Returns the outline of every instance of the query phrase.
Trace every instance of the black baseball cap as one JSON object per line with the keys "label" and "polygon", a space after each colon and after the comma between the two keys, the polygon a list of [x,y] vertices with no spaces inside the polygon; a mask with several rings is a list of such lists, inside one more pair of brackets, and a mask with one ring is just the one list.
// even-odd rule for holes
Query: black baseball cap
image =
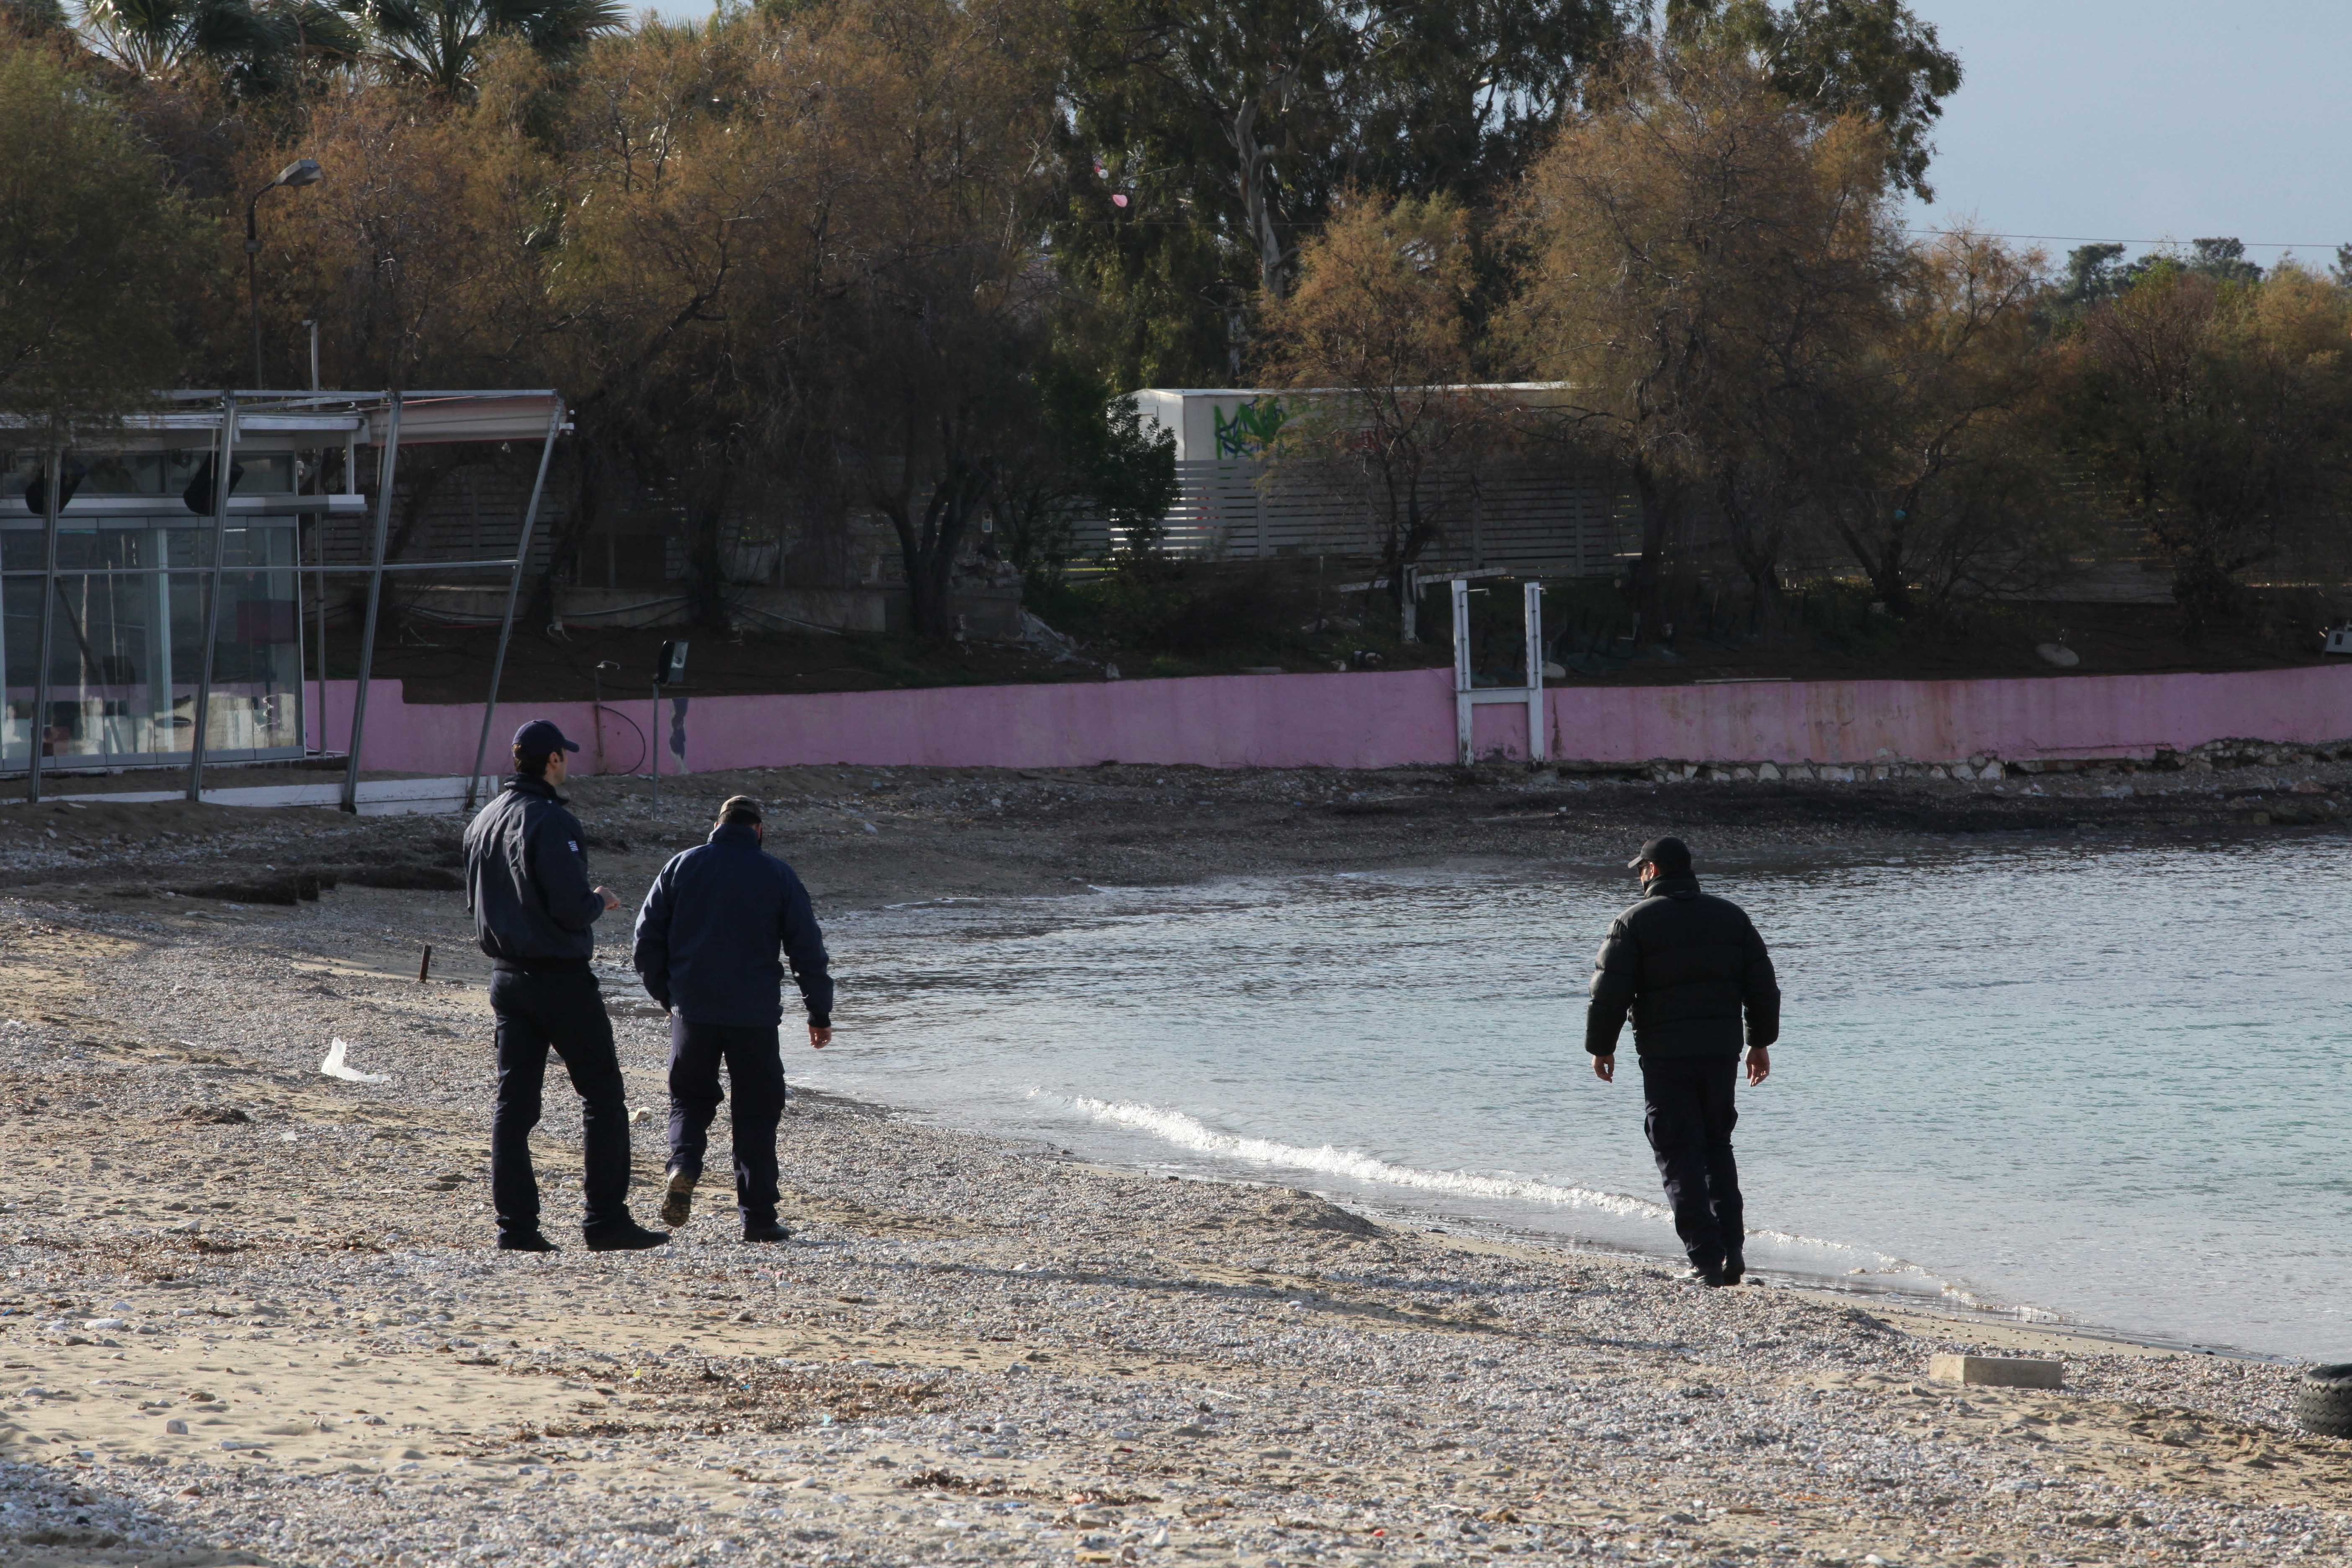
{"label": "black baseball cap", "polygon": [[1663,837],[1647,841],[1641,847],[1635,858],[1628,863],[1628,869],[1638,870],[1645,865],[1655,865],[1662,873],[1673,875],[1688,873],[1692,866],[1691,854],[1686,845],[1677,837]]}
{"label": "black baseball cap", "polygon": [[527,756],[551,755],[558,750],[576,753],[582,748],[566,738],[555,723],[545,720],[535,720],[523,724],[514,734],[512,743],[513,751]]}

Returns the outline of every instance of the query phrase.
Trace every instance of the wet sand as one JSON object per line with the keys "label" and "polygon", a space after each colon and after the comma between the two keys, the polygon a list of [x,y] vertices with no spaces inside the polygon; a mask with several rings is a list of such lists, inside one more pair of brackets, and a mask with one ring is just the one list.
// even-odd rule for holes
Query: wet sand
{"label": "wet sand", "polygon": [[[1779,1287],[1702,1291],[1653,1264],[1371,1221],[1304,1193],[1114,1171],[837,1100],[799,1097],[783,1129],[789,1246],[749,1247],[709,1188],[676,1243],[655,1255],[589,1255],[575,1242],[578,1114],[559,1079],[538,1145],[554,1258],[488,1250],[488,1016],[458,898],[427,886],[355,886],[354,871],[446,869],[455,822],[191,807],[0,808],[0,1131],[12,1175],[0,1208],[0,1561],[26,1563],[1419,1562],[1596,1559],[1631,1563],[2332,1563],[2352,1558],[2352,1443],[2299,1436],[2286,1420],[2296,1369],[1953,1320]],[[1712,818],[1702,842],[1730,857],[1905,836],[1907,818],[1988,813],[1992,833],[2335,831],[2250,824],[2240,795],[2029,797],[1961,785],[1809,791],[1417,775],[1218,775],[1125,769],[1031,777],[825,770],[667,783],[660,816],[620,780],[579,791],[600,868],[626,900],[736,787],[779,802],[772,833],[832,910],[913,896],[1506,856],[1622,863],[1623,837]],[[637,1213],[650,1219],[660,1162],[660,1020],[636,1002],[615,1007],[636,1128]],[[1932,1352],[1973,1348],[2063,1353],[2065,1392],[1962,1391],[1925,1380]],[[166,893],[240,882],[268,892],[303,869],[338,885],[284,906]],[[316,1069],[335,1036],[380,1085],[331,1081]],[[2264,788],[2332,799],[2333,765]]]}

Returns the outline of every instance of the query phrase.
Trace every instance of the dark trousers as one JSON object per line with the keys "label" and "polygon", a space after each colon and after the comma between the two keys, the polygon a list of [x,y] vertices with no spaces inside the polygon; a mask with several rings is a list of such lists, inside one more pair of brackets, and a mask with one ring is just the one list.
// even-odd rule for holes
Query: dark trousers
{"label": "dark trousers", "polygon": [[1730,1137],[1738,1119],[1733,1097],[1739,1058],[1735,1055],[1641,1058],[1646,1110],[1645,1131],[1673,1211],[1675,1228],[1695,1267],[1720,1269],[1727,1258],[1743,1254],[1744,1209]]}
{"label": "dark trousers", "polygon": [[592,1232],[627,1221],[625,1199],[630,1175],[630,1141],[623,1080],[612,1028],[594,975],[583,965],[575,970],[494,973],[488,994],[497,1018],[498,1080],[492,1134],[492,1192],[501,1233],[524,1234],[539,1228],[540,1204],[528,1136],[541,1119],[545,1066],[551,1047],[562,1061],[583,1102],[583,1229]]}
{"label": "dark trousers", "polygon": [[669,1169],[699,1180],[703,1171],[708,1131],[722,1097],[719,1070],[723,1060],[733,1090],[731,1122],[735,1182],[739,1210],[746,1224],[773,1222],[778,1204],[777,1131],[786,1098],[778,1026],[739,1026],[691,1023],[674,1013],[671,1021]]}

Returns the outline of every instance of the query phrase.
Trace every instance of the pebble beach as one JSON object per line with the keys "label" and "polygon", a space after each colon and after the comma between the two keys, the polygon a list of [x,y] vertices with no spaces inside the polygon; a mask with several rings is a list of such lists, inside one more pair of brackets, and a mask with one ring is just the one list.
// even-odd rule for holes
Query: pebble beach
{"label": "pebble beach", "polygon": [[[722,1190],[660,1251],[591,1255],[576,1242],[578,1113],[558,1077],[537,1144],[553,1257],[495,1253],[488,1199],[488,1015],[460,900],[421,872],[444,866],[454,821],[187,808],[13,807],[0,838],[20,880],[0,908],[0,1128],[11,1176],[0,1199],[0,1563],[42,1564],[1413,1563],[1593,1560],[1631,1564],[2331,1563],[2352,1560],[2352,1443],[2298,1434],[2289,1417],[2299,1365],[2176,1352],[2021,1323],[1950,1317],[1771,1281],[1714,1292],[1682,1283],[1666,1264],[1347,1209],[1307,1192],[1100,1167],[1049,1146],[987,1140],[880,1107],[798,1094],[782,1133],[787,1246],[745,1247]],[[886,778],[682,780],[660,812],[598,780],[580,807],[625,900],[737,787],[766,795],[822,909],[937,890],[1039,888],[1182,861],[1213,875],[1221,842],[1171,814],[1139,827],[1133,803],[1072,804],[1104,780]],[[637,1215],[651,1220],[661,1162],[663,1020],[627,987],[618,924],[602,953],[634,1107]],[[1418,827],[1424,853],[1515,852],[1478,814],[1510,811],[1438,777]],[[1929,1380],[1929,1357],[1947,1351],[2063,1357],[2063,1390],[1963,1388]],[[1303,783],[1187,781],[1239,846],[1253,817],[1296,816]],[[1291,853],[1380,861],[1400,847],[1375,814],[1308,826]],[[345,873],[282,905],[178,891],[308,866]],[[1616,821],[1561,823],[1559,811],[1507,829],[1622,862]],[[364,1082],[320,1074],[334,1039]],[[1339,779],[1336,799],[1398,784]],[[839,1024],[856,1030],[853,960]]]}

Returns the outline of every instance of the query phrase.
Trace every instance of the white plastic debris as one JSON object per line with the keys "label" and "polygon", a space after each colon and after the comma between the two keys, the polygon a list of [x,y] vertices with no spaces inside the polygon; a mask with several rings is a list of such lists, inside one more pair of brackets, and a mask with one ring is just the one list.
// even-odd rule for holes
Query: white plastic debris
{"label": "white plastic debris", "polygon": [[348,1065],[346,1058],[349,1047],[348,1042],[338,1037],[331,1040],[331,1048],[319,1068],[323,1076],[350,1082],[372,1084],[388,1082],[387,1075],[364,1072]]}

